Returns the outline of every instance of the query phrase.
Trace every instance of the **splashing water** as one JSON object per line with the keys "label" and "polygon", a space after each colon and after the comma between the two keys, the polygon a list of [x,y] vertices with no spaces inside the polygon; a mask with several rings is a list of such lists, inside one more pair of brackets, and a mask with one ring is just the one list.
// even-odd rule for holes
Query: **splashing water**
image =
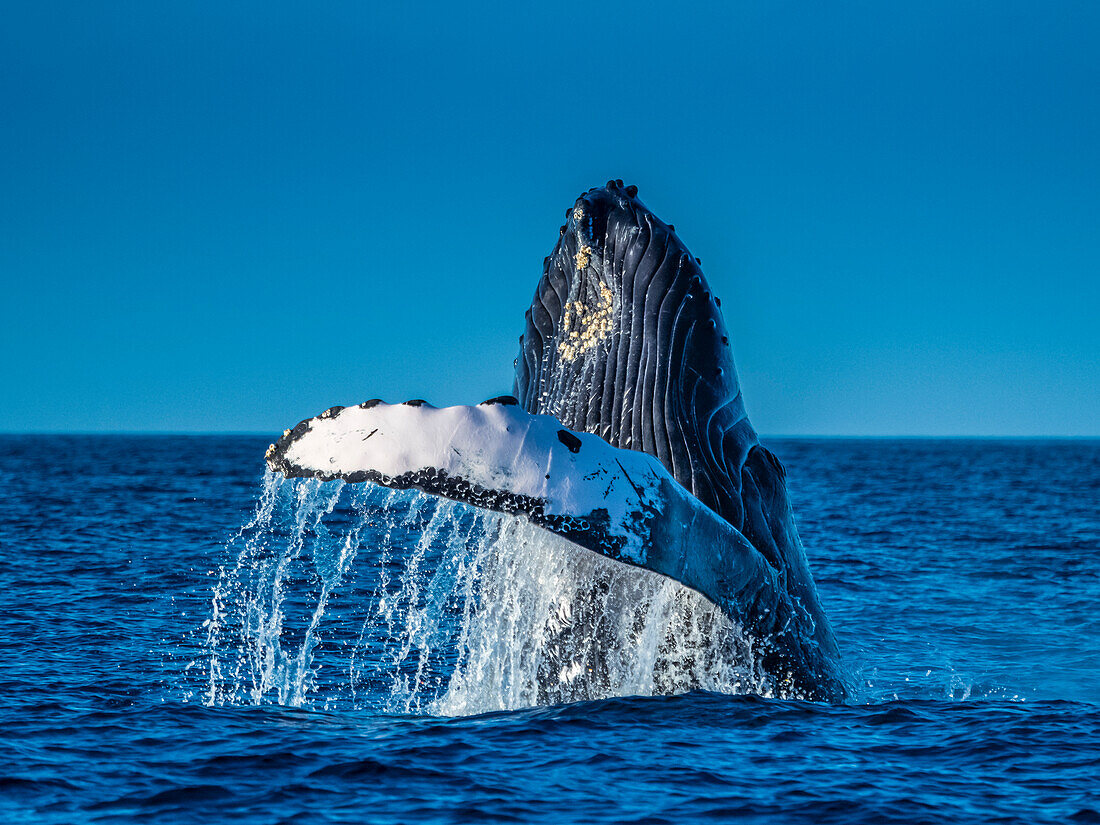
{"label": "splashing water", "polygon": [[756,666],[750,642],[713,603],[669,578],[600,557],[519,518],[489,512],[415,492],[311,480],[288,481],[268,473],[255,515],[229,544],[239,549],[235,564],[221,569],[206,630],[206,704],[352,705],[400,713],[459,715],[613,696],[669,694],[698,689],[729,693],[771,693],[765,674]]}

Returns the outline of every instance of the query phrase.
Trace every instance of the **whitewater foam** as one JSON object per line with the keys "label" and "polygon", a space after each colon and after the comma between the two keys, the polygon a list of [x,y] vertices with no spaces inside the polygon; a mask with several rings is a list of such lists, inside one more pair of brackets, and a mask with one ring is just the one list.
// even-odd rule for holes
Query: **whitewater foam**
{"label": "whitewater foam", "polygon": [[[670,578],[601,557],[516,517],[484,511],[417,492],[312,480],[286,480],[268,473],[254,517],[229,544],[238,551],[234,564],[221,569],[206,630],[207,704],[353,705],[391,712],[453,716],[615,696],[669,694],[698,689],[727,693],[771,693],[745,636],[712,602]],[[317,679],[320,668],[337,669],[344,677]]]}

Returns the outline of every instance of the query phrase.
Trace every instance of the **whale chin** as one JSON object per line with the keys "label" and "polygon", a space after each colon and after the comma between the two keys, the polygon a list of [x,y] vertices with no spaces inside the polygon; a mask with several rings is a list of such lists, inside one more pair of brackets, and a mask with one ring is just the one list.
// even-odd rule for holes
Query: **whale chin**
{"label": "whale chin", "polygon": [[373,400],[351,408],[334,407],[286,432],[268,451],[268,466],[281,474],[416,488],[489,510],[515,514],[581,548],[674,579],[708,599],[752,637],[780,696],[835,700],[845,695],[836,642],[819,598],[793,518],[782,464],[761,444],[746,415],[719,300],[673,226],[658,219],[637,197],[637,188],[610,181],[581,195],[569,210],[556,245],[544,265],[520,341],[513,397],[498,397],[478,406],[437,409],[418,399],[394,406]]}

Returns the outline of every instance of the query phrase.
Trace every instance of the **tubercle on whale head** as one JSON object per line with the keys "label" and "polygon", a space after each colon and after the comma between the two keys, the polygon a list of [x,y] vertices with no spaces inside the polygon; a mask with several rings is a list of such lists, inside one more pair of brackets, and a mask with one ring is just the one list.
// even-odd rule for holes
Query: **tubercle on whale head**
{"label": "tubercle on whale head", "polygon": [[641,253],[630,249],[634,241],[642,239],[668,249],[670,255],[679,259],[681,268],[691,277],[702,278],[701,262],[690,253],[675,231],[674,226],[661,220],[638,198],[638,186],[624,185],[621,179],[608,181],[605,186],[592,188],[580,195],[566,212],[566,222],[550,255],[543,260],[544,277],[560,283],[573,300],[592,307],[607,299],[601,292],[601,285],[617,296],[622,291],[623,280],[636,274],[630,269]]}

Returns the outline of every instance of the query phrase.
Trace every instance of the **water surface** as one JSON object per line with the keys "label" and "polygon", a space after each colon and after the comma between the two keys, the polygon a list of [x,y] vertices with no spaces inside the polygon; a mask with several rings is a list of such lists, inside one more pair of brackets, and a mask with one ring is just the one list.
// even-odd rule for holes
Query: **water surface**
{"label": "water surface", "polygon": [[[272,489],[265,523],[262,457],[268,439],[243,437],[0,436],[0,466],[6,494],[0,525],[0,722],[0,810],[20,822],[128,821],[516,822],[877,821],[1100,822],[1100,441],[769,440],[786,465],[800,531],[855,688],[851,702],[834,706],[729,694],[754,689],[753,674],[727,666],[733,631],[664,583],[584,567],[510,523],[480,521],[463,508],[385,491],[302,482]],[[645,614],[599,658],[613,663],[596,683],[609,693],[649,693],[695,687],[682,696],[629,695],[536,708],[538,672],[565,660],[531,656],[529,640],[576,582],[610,575],[605,604],[609,615]],[[470,613],[488,594],[501,606],[497,616]],[[509,585],[484,593],[486,580]]]}

